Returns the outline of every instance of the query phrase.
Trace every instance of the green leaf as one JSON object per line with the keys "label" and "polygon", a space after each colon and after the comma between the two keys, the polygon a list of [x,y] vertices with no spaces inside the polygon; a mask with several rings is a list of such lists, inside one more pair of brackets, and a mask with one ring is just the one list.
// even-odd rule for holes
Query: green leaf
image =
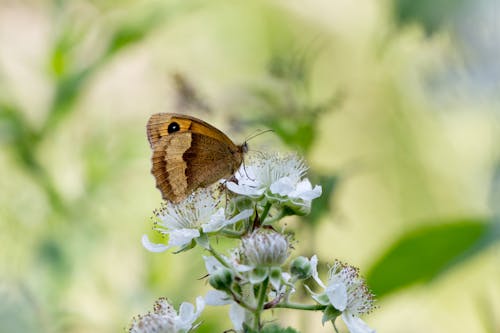
{"label": "green leaf", "polygon": [[404,287],[420,282],[427,282],[435,278],[455,265],[464,261],[499,239],[499,223],[490,223],[485,219],[477,219],[466,219],[449,222],[444,224],[423,226],[404,235],[392,245],[388,249],[375,263],[367,275],[367,281],[374,294],[379,298]]}
{"label": "green leaf", "polygon": [[335,321],[335,320],[341,313],[340,311],[336,309],[332,306],[327,306],[323,314],[322,320],[322,324],[323,324],[329,321]]}
{"label": "green leaf", "polygon": [[322,216],[330,211],[330,201],[333,195],[338,183],[340,179],[337,175],[319,175],[319,182],[322,187],[322,195],[312,201],[311,210],[310,214],[306,218],[310,223],[312,225],[316,225]]}
{"label": "green leaf", "polygon": [[127,22],[122,22],[122,24],[118,26],[111,37],[107,47],[106,54],[108,56],[112,55],[131,45],[141,41],[146,37],[157,27],[168,20],[173,13],[173,8],[165,9],[167,8],[155,8]]}
{"label": "green leaf", "polygon": [[57,126],[64,117],[74,111],[74,105],[81,93],[85,84],[97,68],[98,67],[92,66],[85,69],[74,72],[58,79],[56,85],[55,94],[52,103],[51,111],[47,118],[43,128],[43,133],[46,133]]}
{"label": "green leaf", "polygon": [[467,1],[463,0],[395,0],[393,6],[394,16],[397,23],[401,25],[405,25],[415,23],[421,24],[426,33],[430,35],[436,32],[451,21],[462,8]]}
{"label": "green leaf", "polygon": [[37,163],[35,159],[35,154],[34,150],[38,142],[39,138],[28,122],[21,110],[17,107],[9,104],[4,104],[0,102],[0,143],[4,143],[10,146],[19,159],[28,170],[33,170],[37,168]]}

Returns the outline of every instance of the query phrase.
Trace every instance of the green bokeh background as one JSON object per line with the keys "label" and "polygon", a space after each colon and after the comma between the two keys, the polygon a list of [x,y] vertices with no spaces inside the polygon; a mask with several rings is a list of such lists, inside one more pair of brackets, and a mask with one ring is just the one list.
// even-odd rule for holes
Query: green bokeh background
{"label": "green bokeh background", "polygon": [[[145,133],[145,122],[155,112],[185,112],[215,124],[238,143],[258,129],[274,129],[275,133],[259,136],[248,143],[253,151],[298,151],[308,160],[312,182],[322,184],[325,194],[314,204],[312,216],[301,219],[289,218],[283,222],[297,234],[296,255],[319,254],[323,267],[337,258],[359,267],[378,298],[378,308],[364,319],[379,332],[500,332],[500,271],[498,218],[500,195],[497,167],[499,158],[500,28],[498,18],[499,7],[495,0],[277,1],[16,1],[0,0],[0,262],[0,332],[117,332],[125,330],[133,316],[148,311],[157,297],[167,296],[176,306],[208,291],[200,249],[177,255],[147,253],[140,244],[142,234],[151,232],[150,217],[161,201],[150,172],[150,152]],[[307,332],[333,332],[332,326],[321,327],[321,314],[275,310],[279,322]],[[226,308],[207,308],[199,332],[221,332],[230,328]]]}

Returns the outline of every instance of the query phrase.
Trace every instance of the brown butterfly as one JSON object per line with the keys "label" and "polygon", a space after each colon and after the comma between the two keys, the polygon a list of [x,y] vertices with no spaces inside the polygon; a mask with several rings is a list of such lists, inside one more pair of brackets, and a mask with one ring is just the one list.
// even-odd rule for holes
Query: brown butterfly
{"label": "brown butterfly", "polygon": [[222,178],[229,178],[237,171],[243,161],[243,155],[249,150],[246,142],[241,145],[234,144],[224,133],[207,123],[197,118],[185,115],[172,113],[159,113],[151,116],[147,125],[147,134],[150,145],[153,151],[151,171],[156,181],[156,187],[161,191],[163,199],[176,203],[180,202],[199,187],[207,187]]}

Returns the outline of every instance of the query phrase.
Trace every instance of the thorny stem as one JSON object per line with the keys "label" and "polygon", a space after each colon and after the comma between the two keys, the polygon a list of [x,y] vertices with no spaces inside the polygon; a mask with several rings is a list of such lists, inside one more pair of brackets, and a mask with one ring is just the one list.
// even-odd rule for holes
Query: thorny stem
{"label": "thorny stem", "polygon": [[301,310],[312,311],[322,311],[327,307],[324,305],[309,305],[294,303],[279,303],[272,307],[273,308],[284,308]]}
{"label": "thorny stem", "polygon": [[267,277],[262,283],[259,290],[259,295],[257,307],[254,313],[254,329],[258,332],[260,332],[260,324],[261,314],[263,310],[264,306],[265,299],[267,294],[267,290],[269,283],[269,277]]}
{"label": "thorny stem", "polygon": [[240,295],[231,288],[230,290],[229,290],[234,300],[237,304],[251,312],[257,311],[256,310],[256,309],[249,305],[242,299],[241,295]]}
{"label": "thorny stem", "polygon": [[224,267],[231,268],[231,267],[225,260],[222,256],[218,254],[218,252],[214,250],[211,246],[209,246],[208,251],[215,257],[217,261],[219,261]]}

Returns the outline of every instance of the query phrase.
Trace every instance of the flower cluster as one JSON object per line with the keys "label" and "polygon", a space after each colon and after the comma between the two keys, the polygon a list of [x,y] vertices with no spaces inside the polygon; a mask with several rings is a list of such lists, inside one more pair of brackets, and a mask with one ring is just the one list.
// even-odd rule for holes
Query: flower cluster
{"label": "flower cluster", "polygon": [[255,164],[243,167],[235,175],[237,182],[228,182],[227,186],[229,190],[237,194],[250,197],[256,200],[272,203],[291,210],[294,214],[301,215],[307,215],[310,211],[311,204],[312,200],[320,196],[322,191],[321,186],[316,186],[313,188],[310,182],[305,176],[307,168],[303,160],[296,155],[279,155],[263,156]]}
{"label": "flower cluster", "polygon": [[[196,309],[190,303],[182,303],[178,314],[164,298],[158,301],[153,312],[135,319],[129,331],[138,333],[153,332],[188,332],[196,328],[194,324],[205,305],[230,305],[229,314],[235,332],[260,332],[263,325],[261,316],[264,311],[275,308],[323,311],[323,323],[330,321],[335,325],[336,318],[341,317],[351,333],[374,333],[359,317],[373,309],[373,297],[354,267],[335,261],[330,270],[328,282],[324,285],[317,272],[318,260],[315,255],[309,259],[301,256],[291,259],[292,237],[288,234],[277,231],[279,220],[288,215],[304,215],[310,212],[312,201],[321,195],[321,185],[313,186],[306,176],[307,168],[303,160],[296,155],[262,155],[251,163],[242,167],[233,178],[225,182],[228,191],[224,200],[219,199],[211,189],[200,189],[179,204],[165,203],[155,215],[154,231],[167,238],[165,243],[153,244],[145,234],[142,241],[145,248],[153,252],[159,252],[174,248],[179,252],[188,250],[198,245],[209,253],[204,259],[209,284],[214,290],[209,291],[204,299],[198,297]],[[306,286],[316,304],[299,304],[291,302],[298,283],[303,283],[311,277],[324,291],[315,294]],[[240,239],[239,245],[225,255],[217,251],[212,240],[216,236]]]}

